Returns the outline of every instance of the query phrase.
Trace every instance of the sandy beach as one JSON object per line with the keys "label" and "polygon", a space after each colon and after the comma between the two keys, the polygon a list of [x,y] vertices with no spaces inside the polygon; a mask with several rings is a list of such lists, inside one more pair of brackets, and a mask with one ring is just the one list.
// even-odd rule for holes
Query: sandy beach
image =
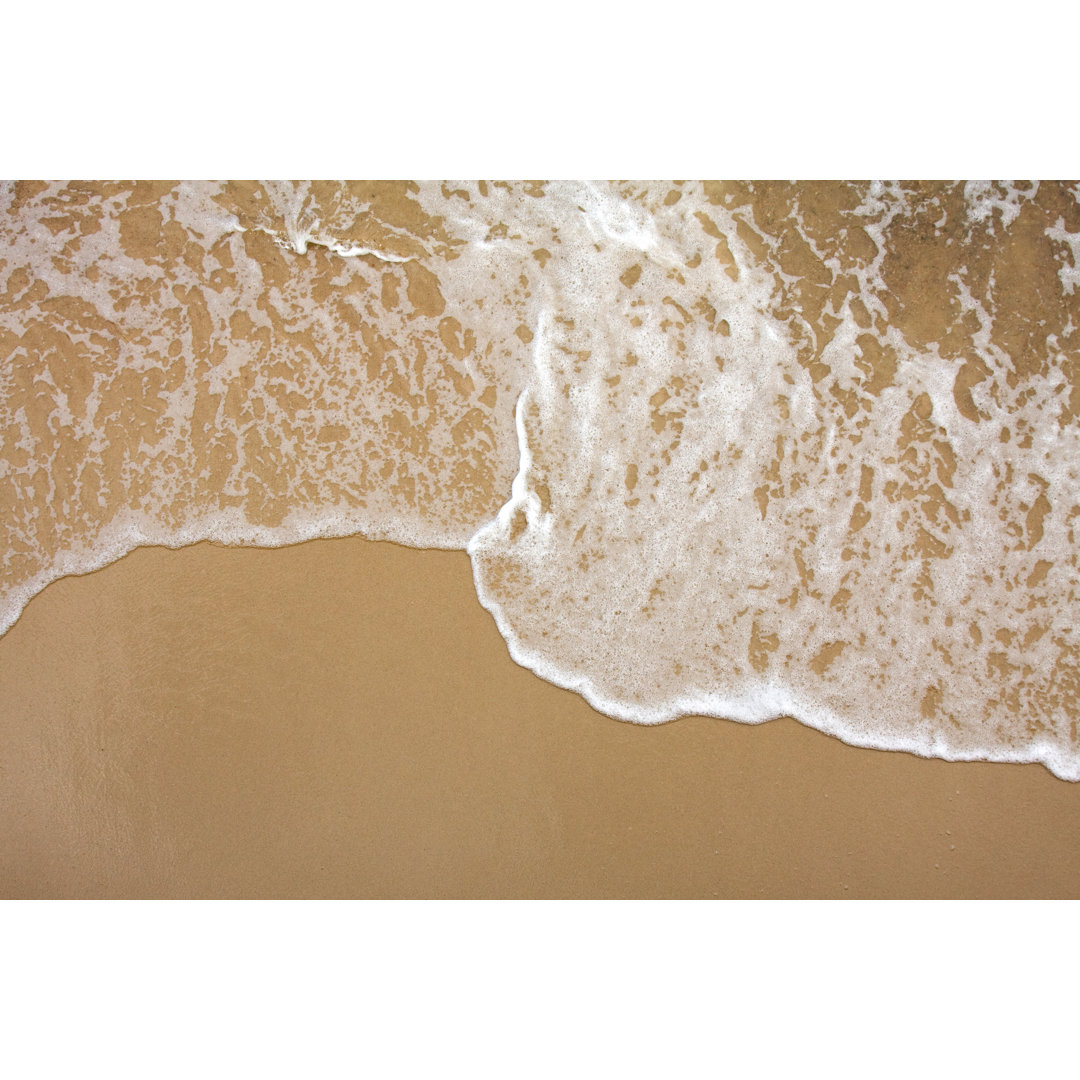
{"label": "sandy beach", "polygon": [[57,581],[34,599],[0,644],[0,889],[4,897],[706,898],[743,897],[1047,898],[1080,896],[1080,786],[1054,778],[1043,766],[952,763],[851,747],[786,719],[755,727],[700,717],[644,728],[614,721],[514,664],[489,615],[477,604],[467,556],[345,538],[265,551],[201,544],[177,551],[143,548],[96,573]]}
{"label": "sandy beach", "polygon": [[[1040,764],[960,763],[855,747],[791,719],[739,725],[784,709],[857,742],[956,757],[1042,761],[1074,777],[1077,722],[1075,419],[1079,409],[1075,268],[1080,199],[1070,185],[646,184],[602,185],[470,184],[21,184],[4,187],[0,500],[3,521],[0,659],[0,894],[6,897],[891,898],[1080,897],[1080,787]],[[654,721],[696,709],[714,714],[637,727],[612,715]],[[588,688],[602,712],[556,684]]]}

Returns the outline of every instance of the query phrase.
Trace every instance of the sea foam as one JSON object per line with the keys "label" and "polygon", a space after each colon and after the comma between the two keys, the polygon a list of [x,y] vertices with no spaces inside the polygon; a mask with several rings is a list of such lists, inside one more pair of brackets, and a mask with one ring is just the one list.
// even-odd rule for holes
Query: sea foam
{"label": "sea foam", "polygon": [[1080,779],[1076,622],[1080,337],[1075,253],[1080,236],[1080,188],[1062,184],[477,184],[7,185],[0,195],[0,398],[3,628],[29,598],[57,576],[100,566],[140,543],[178,545],[204,539],[273,545],[320,535],[358,534],[422,546],[468,548],[479,594],[518,661],[618,718],[652,724],[695,712],[755,723],[786,714],[856,744],[955,759],[1040,761],[1062,778]]}

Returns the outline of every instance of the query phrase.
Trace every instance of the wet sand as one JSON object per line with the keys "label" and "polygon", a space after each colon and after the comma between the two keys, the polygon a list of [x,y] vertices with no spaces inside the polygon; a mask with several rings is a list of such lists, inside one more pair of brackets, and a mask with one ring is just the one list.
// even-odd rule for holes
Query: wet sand
{"label": "wet sand", "polygon": [[94,574],[57,581],[34,599],[0,644],[0,894],[7,898],[53,897],[646,898],[743,897],[1048,898],[1080,896],[1080,785],[1057,780],[1044,767],[946,762],[854,748],[786,719],[755,727],[696,717],[649,729],[616,722],[513,664],[490,616],[477,604],[467,556],[345,538],[265,551],[200,544],[180,551],[145,548]]}

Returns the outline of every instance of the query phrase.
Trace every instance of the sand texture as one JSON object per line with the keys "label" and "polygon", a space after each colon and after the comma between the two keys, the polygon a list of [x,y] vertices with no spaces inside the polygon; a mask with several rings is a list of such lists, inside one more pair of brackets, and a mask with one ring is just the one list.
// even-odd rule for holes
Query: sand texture
{"label": "sand texture", "polygon": [[199,545],[179,551],[141,549],[102,571],[57,582],[34,600],[0,644],[0,890],[5,897],[1075,897],[1080,895],[1080,786],[1057,780],[1043,766],[946,762],[854,748],[786,719],[755,727],[701,717],[645,728],[599,716],[575,695],[548,685],[512,663],[491,619],[477,604],[466,556],[344,538],[267,551]]}

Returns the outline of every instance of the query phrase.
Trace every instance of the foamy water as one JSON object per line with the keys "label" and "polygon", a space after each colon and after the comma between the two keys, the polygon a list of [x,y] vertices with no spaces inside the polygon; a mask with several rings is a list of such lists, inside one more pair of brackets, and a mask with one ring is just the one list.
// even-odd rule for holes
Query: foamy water
{"label": "foamy water", "polygon": [[651,724],[694,712],[756,723],[785,713],[853,743],[955,759],[1040,761],[1062,778],[1080,779],[1076,622],[1080,372],[1080,186],[1069,184],[479,184],[9,185],[0,191],[0,509],[3,630],[51,579],[103,565],[142,543],[177,546],[205,538],[266,545],[349,533],[470,551],[478,593],[519,662],[617,717]]}

